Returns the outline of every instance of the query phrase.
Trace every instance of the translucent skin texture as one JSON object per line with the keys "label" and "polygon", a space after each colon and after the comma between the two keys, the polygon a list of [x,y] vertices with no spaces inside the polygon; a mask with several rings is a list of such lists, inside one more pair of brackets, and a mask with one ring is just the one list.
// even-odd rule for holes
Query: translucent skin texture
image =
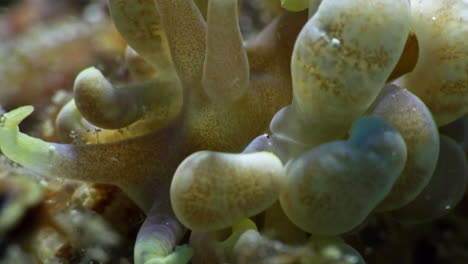
{"label": "translucent skin texture", "polygon": [[465,39],[468,34],[468,2],[461,0],[411,0],[412,16],[412,27],[418,39],[420,48],[419,57],[416,67],[411,73],[403,77],[402,85],[424,101],[433,115],[439,127],[462,117],[468,113],[468,59],[468,46]]}
{"label": "translucent skin texture", "polygon": [[458,143],[446,136],[440,135],[440,153],[434,173],[429,182],[420,194],[412,201],[404,207],[391,213],[399,222],[406,224],[415,224],[430,221],[448,213],[451,209],[455,207],[462,198],[466,190],[468,179],[468,164],[465,153]]}
{"label": "translucent skin texture", "polygon": [[[353,122],[366,111],[378,94],[397,63],[402,52],[409,32],[410,18],[410,9],[408,1],[380,1],[376,4],[365,1],[323,1],[316,12],[302,29],[295,44],[291,64],[293,87],[293,103],[277,113],[270,125],[271,130],[283,150],[285,156],[292,156],[322,143],[343,138]],[[287,147],[293,143],[304,145],[302,150],[298,151],[298,147]]]}
{"label": "translucent skin texture", "polygon": [[284,174],[282,162],[273,154],[266,152],[260,152],[245,154],[235,154],[201,151],[191,155],[180,164],[174,175],[171,186],[171,203],[174,211],[179,220],[187,227],[195,231],[213,231],[228,227],[241,220],[259,213],[269,207],[277,200],[282,186]]}
{"label": "translucent skin texture", "polygon": [[[136,83],[115,88],[96,68],[85,69],[75,80],[75,101],[66,106],[58,122],[63,132],[78,129],[87,140],[86,127],[103,127],[101,144],[78,145],[48,143],[19,133],[17,126],[33,109],[27,106],[4,115],[0,129],[0,149],[12,159],[42,174],[117,184],[150,215],[138,235],[135,258],[138,263],[188,261],[191,253],[187,248],[178,249],[175,255],[169,255],[186,231],[179,220],[194,230],[211,231],[226,227],[271,207],[278,199],[285,214],[301,231],[327,235],[338,235],[357,226],[374,210],[392,210],[407,204],[419,194],[430,180],[439,151],[439,137],[432,115],[421,100],[409,92],[395,88],[381,92],[398,63],[407,43],[412,16],[408,0],[324,0],[306,24],[305,13],[287,13],[273,21],[256,39],[244,46],[239,30],[237,1],[226,0],[196,1],[205,7],[200,11],[192,0],[110,1],[110,8],[117,26],[134,50],[127,58]],[[415,29],[422,53],[430,45],[423,32]],[[271,137],[260,136],[248,145],[251,140],[265,131],[270,120]],[[277,155],[285,166],[271,154],[255,153],[264,149]],[[454,76],[462,66],[457,59]],[[245,148],[245,154],[232,154]],[[450,34],[459,30],[449,26]],[[432,1],[420,1],[431,7]],[[463,94],[458,98],[466,103]]]}
{"label": "translucent skin texture", "polygon": [[403,169],[406,159],[406,145],[398,131],[388,122],[376,117],[365,117],[354,123],[349,141],[336,141],[321,145],[301,155],[287,165],[287,176],[288,182],[280,198],[281,204],[287,216],[297,225],[308,232],[315,234],[330,235],[341,234],[352,229],[363,221],[380,201],[388,194]]}
{"label": "translucent skin texture", "polygon": [[[25,145],[15,146],[11,145],[11,152],[23,153],[16,160],[27,167],[31,164],[45,164],[35,169],[44,174],[92,181],[113,183],[122,187],[146,212],[151,208],[155,186],[168,186],[176,167],[188,154],[204,149],[234,152],[242,150],[252,138],[264,131],[274,112],[287,103],[291,88],[288,62],[295,36],[305,20],[305,14],[286,14],[276,20],[245,48],[249,57],[249,67],[253,71],[248,82],[249,86],[242,96],[230,103],[213,102],[203,89],[202,80],[203,67],[198,69],[200,75],[187,74],[170,82],[175,85],[148,85],[144,81],[140,87],[131,86],[114,88],[96,69],[86,69],[77,79],[75,88],[79,90],[86,88],[99,93],[99,97],[92,94],[85,100],[96,100],[95,104],[88,104],[88,112],[107,109],[107,113],[113,113],[113,107],[108,104],[101,104],[103,99],[111,101],[120,97],[119,93],[126,92],[125,98],[154,98],[144,95],[161,93],[161,89],[173,89],[172,93],[182,95],[168,98],[183,98],[184,104],[177,115],[162,116],[161,118],[169,118],[161,128],[156,124],[156,130],[145,135],[133,137],[129,134],[127,139],[107,144],[75,145],[61,145],[43,142],[37,145],[52,153],[46,157],[39,157]],[[170,54],[174,65],[180,64],[177,68],[185,68],[175,71],[194,72],[198,61],[195,57],[190,59],[181,55],[187,53],[188,58],[194,54],[182,49],[190,49],[190,45],[181,43],[185,37],[178,39],[171,45],[171,37],[166,38],[172,50]],[[200,18],[198,31],[188,32],[196,38],[201,31],[206,36],[206,25],[190,1],[181,1],[183,8],[174,3],[174,10],[159,9],[159,13],[174,19],[178,12],[188,12],[188,15]],[[19,118],[9,119],[13,138],[18,135],[14,123],[20,122],[31,109],[23,109]],[[165,28],[165,34],[183,34],[180,27],[174,27]],[[145,35],[136,35],[131,37],[140,37],[141,46],[147,45]],[[114,6],[111,0],[111,8],[130,8],[127,4]],[[109,135],[118,134],[120,130],[110,130]],[[173,2],[162,1],[161,5],[165,7]],[[165,48],[160,50],[155,48],[154,52],[165,52]],[[146,16],[141,16],[141,23],[145,22]],[[142,3],[135,1],[134,8]],[[3,143],[2,150],[9,148]],[[193,44],[192,38],[188,44]],[[39,148],[36,153],[42,153]],[[225,13],[232,16],[237,14]],[[152,122],[147,125],[151,128]],[[36,159],[44,162],[35,162]]]}
{"label": "translucent skin texture", "polygon": [[407,159],[404,170],[403,170],[391,192],[377,208],[378,211],[388,211],[400,208],[415,198],[427,184],[431,178],[434,172],[439,154],[439,135],[437,127],[429,110],[421,100],[410,92],[392,85],[387,85],[376,100],[373,107],[368,111],[373,115],[383,118],[393,124],[398,130],[404,138],[408,151]]}
{"label": "translucent skin texture", "polygon": [[[3,125],[0,129],[0,149],[13,160],[44,175],[115,184],[121,187],[145,212],[158,215],[150,218],[144,223],[138,244],[144,245],[148,241],[160,241],[151,247],[157,252],[169,254],[183,235],[184,229],[175,218],[169,205],[169,187],[176,168],[189,154],[206,149],[215,151],[240,152],[256,136],[265,131],[273,114],[291,100],[290,58],[295,39],[306,18],[306,13],[286,13],[276,19],[248,44],[243,44],[238,25],[237,1],[211,1],[206,21],[191,0],[160,0],[156,1],[108,1],[116,26],[134,50],[142,56],[154,73],[148,73],[148,67],[133,68],[136,83],[115,88],[98,70],[91,68],[83,71],[75,81],[75,102],[65,109],[60,122],[63,135],[69,129],[81,129],[83,141],[96,136],[86,131],[88,126],[94,128],[105,127],[101,131],[99,144],[62,144],[50,143],[19,133],[17,125],[33,110],[29,107],[20,108],[3,117]],[[135,251],[137,261],[144,263],[150,255],[140,256],[149,249]],[[216,79],[219,70],[224,73],[223,78],[232,78],[229,82]],[[155,234],[147,237],[148,230],[154,230]],[[83,116],[91,119],[83,123]],[[119,119],[121,113],[125,113],[125,118]],[[239,58],[235,57],[240,52],[244,55]]]}
{"label": "translucent skin texture", "polygon": [[[287,165],[287,181],[291,183],[281,197],[282,206],[285,212],[294,223],[307,232],[322,234],[339,234],[359,223],[373,210],[386,211],[398,209],[414,200],[428,184],[434,172],[439,154],[439,136],[436,124],[430,111],[423,101],[409,91],[393,86],[387,86],[381,91],[384,83],[398,75],[398,71],[407,67],[410,71],[417,57],[413,53],[418,51],[418,42],[427,42],[420,45],[431,45],[424,37],[416,39],[418,33],[398,35],[409,27],[409,8],[408,1],[394,3],[385,10],[389,14],[401,7],[399,15],[406,15],[400,20],[396,21],[389,19],[385,27],[389,32],[376,25],[388,16],[374,17],[378,22],[373,23],[376,31],[385,34],[374,41],[375,34],[364,35],[359,30],[361,21],[338,22],[349,17],[345,15],[352,12],[358,13],[365,18],[368,11],[364,3],[355,11],[352,7],[340,9],[348,3],[340,1],[340,6],[335,6],[333,1],[323,3],[300,33],[292,56],[293,100],[292,104],[277,112],[270,125],[271,133],[269,141],[260,136],[250,145],[258,150],[262,144],[265,150],[274,151]],[[335,192],[341,192],[343,196],[352,196],[352,191],[339,189],[371,178],[367,175],[355,182],[331,185],[327,180],[336,177],[333,167],[340,165],[351,175],[358,169],[350,165],[344,153],[351,152],[342,141],[335,141],[345,137],[349,124],[365,113],[380,117],[395,126],[405,143],[407,150],[407,157],[401,172],[394,172],[392,180],[379,191],[384,193],[378,202],[366,208],[367,204],[363,202],[358,206],[350,206],[334,196]],[[325,152],[332,156],[341,157],[338,162],[321,163]],[[396,67],[403,67],[394,70],[396,60],[401,55],[405,56]],[[369,50],[358,54],[350,52],[356,46],[358,51]],[[371,60],[374,48],[380,56]],[[352,32],[360,32],[359,37],[352,37]],[[406,43],[405,52],[401,53],[404,40]],[[354,201],[359,201],[359,197],[348,198]],[[384,55],[384,49],[388,49],[388,57]],[[365,34],[373,31],[366,27]],[[355,208],[353,212],[346,211],[351,207]],[[353,29],[338,30],[348,26]],[[361,167],[368,166],[364,161]],[[334,210],[326,210],[334,206]],[[365,197],[374,197],[369,194]]]}

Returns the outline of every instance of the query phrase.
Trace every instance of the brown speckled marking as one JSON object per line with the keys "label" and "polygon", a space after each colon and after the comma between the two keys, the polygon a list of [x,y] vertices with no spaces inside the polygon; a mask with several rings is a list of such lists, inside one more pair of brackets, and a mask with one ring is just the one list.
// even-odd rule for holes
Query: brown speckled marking
{"label": "brown speckled marking", "polygon": [[[304,12],[298,14],[288,13],[274,21],[272,25],[247,47],[250,65],[256,71],[251,76],[249,88],[241,99],[230,105],[218,105],[211,103],[198,82],[184,84],[185,96],[183,109],[179,116],[167,126],[146,135],[111,143],[90,145],[65,145],[64,157],[50,173],[60,177],[65,176],[71,178],[116,184],[123,188],[146,212],[154,201],[168,195],[167,190],[175,170],[182,160],[190,154],[199,150],[206,150],[232,152],[239,152],[254,138],[265,131],[274,113],[291,101],[291,86],[289,62],[292,50],[292,42],[307,18]],[[161,0],[166,5],[179,5],[175,2],[170,4]],[[263,45],[268,46],[266,50],[262,49]],[[195,58],[194,65],[198,62]],[[278,44],[278,40],[284,41]]]}
{"label": "brown speckled marking", "polygon": [[398,180],[395,184],[391,192],[379,206],[378,209],[383,211],[397,209],[408,203],[420,193],[429,181],[435,169],[439,151],[439,136],[438,131],[431,114],[424,104],[415,96],[406,90],[392,86],[384,88],[390,92],[377,104],[373,114],[383,118],[392,123],[400,132],[404,139],[407,146],[407,159],[404,170]]}

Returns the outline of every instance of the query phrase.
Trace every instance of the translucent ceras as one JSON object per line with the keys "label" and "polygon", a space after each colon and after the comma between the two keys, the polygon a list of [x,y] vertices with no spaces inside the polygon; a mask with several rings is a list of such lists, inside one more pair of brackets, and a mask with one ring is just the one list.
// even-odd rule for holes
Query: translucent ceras
{"label": "translucent ceras", "polygon": [[178,218],[183,224],[192,230],[201,231],[213,231],[228,227],[243,219],[257,214],[269,207],[277,200],[281,189],[284,175],[282,163],[275,155],[267,152],[262,152],[243,154],[235,154],[201,151],[191,155],[181,163],[175,173],[171,186],[171,203]]}
{"label": "translucent ceras", "polygon": [[269,120],[278,109],[287,104],[291,97],[290,58],[294,41],[301,26],[305,23],[306,15],[286,13],[276,19],[252,41],[244,45],[239,28],[237,0],[211,0],[208,5],[206,22],[193,0],[124,1],[118,0],[108,0],[111,14],[118,29],[133,49],[127,52],[127,60],[137,82],[116,88],[95,68],[85,69],[75,80],[73,101],[66,105],[59,117],[58,126],[64,139],[70,132],[83,138],[82,142],[92,143],[93,131],[98,130],[96,137],[100,144],[63,144],[49,143],[18,132],[18,124],[32,112],[32,107],[23,107],[3,115],[0,131],[0,147],[3,153],[13,160],[44,175],[115,184],[119,186],[149,215],[138,236],[135,252],[135,263],[144,263],[153,259],[165,262],[185,262],[190,255],[190,249],[180,248],[180,254],[168,255],[183,235],[184,229],[174,216],[169,203],[169,186],[177,166],[190,154],[200,150],[240,152],[250,140],[267,128]]}
{"label": "translucent ceras", "polygon": [[379,93],[400,58],[409,33],[410,17],[410,8],[407,0],[399,1],[380,1],[376,4],[365,1],[322,1],[318,9],[301,31],[295,44],[291,65],[293,88],[293,99],[291,104],[276,114],[270,125],[274,140],[278,143],[282,158],[287,159],[322,143],[343,138],[353,122],[365,112]]}
{"label": "translucent ceras", "polygon": [[314,234],[333,235],[338,235],[350,230],[362,222],[370,213],[388,194],[404,167],[406,160],[406,144],[397,129],[385,120],[375,117],[366,117],[360,119],[354,124],[349,141],[335,141],[321,145],[303,154],[287,165],[288,181],[280,199],[283,210],[294,223],[303,229]]}
{"label": "translucent ceras", "polygon": [[[256,138],[257,149],[267,149],[279,155],[283,161],[287,162],[285,191],[280,196],[281,205],[285,213],[297,226],[308,232],[325,235],[337,235],[348,231],[360,223],[373,211],[389,211],[404,207],[417,198],[429,194],[440,197],[447,197],[447,193],[438,193],[429,184],[434,173],[439,155],[439,133],[431,112],[422,100],[407,90],[388,85],[382,90],[386,82],[397,77],[395,66],[408,67],[399,56],[415,56],[403,51],[403,43],[410,50],[419,33],[409,33],[410,17],[409,1],[382,1],[377,5],[361,3],[355,9],[351,6],[359,1],[341,1],[339,6],[333,1],[322,1],[317,11],[298,36],[292,58],[293,103],[279,111],[271,122],[271,140]],[[457,161],[457,171],[453,177],[459,182],[464,182],[463,161]],[[384,148],[393,133],[400,143],[390,143],[389,148],[378,154],[377,149]],[[342,141],[350,127],[350,122],[355,122],[348,141]],[[366,137],[367,142],[352,143],[361,136]],[[433,97],[434,102],[442,103],[444,99]],[[371,115],[387,120],[374,119],[362,115]],[[448,27],[452,35],[459,31]],[[429,45],[423,37],[420,45]],[[363,26],[364,21],[374,21],[369,25]],[[455,71],[453,76],[464,77]],[[391,166],[384,170],[383,164]],[[347,12],[356,12],[351,17]],[[375,139],[377,145],[370,144]]]}
{"label": "translucent ceras", "polygon": [[[257,137],[245,151],[271,151],[278,155],[286,165],[279,198],[282,208],[291,221],[305,231],[327,235],[336,235],[350,230],[362,222],[390,192],[405,166],[407,154],[403,133],[388,121],[375,117],[361,118],[374,101],[397,64],[402,53],[409,34],[410,18],[410,7],[408,1],[357,1],[330,1],[321,2],[316,12],[303,27],[296,41],[291,60],[293,95],[292,103],[278,112],[270,123],[271,139],[263,136]],[[237,220],[252,215],[251,204],[240,206],[241,198],[236,203],[230,202],[228,194],[237,192],[241,196],[251,190],[246,188],[239,190],[239,184],[225,184],[242,178],[238,175],[245,167],[246,163],[239,163],[244,157],[244,153],[228,159],[225,154],[209,152],[211,154],[193,154],[187,158],[176,174],[177,178],[191,180],[172,183],[179,189],[188,190],[192,199],[174,197],[171,201],[178,217],[182,220],[197,213],[207,227],[198,225],[195,221],[186,222],[196,230],[205,231],[208,227],[225,228],[232,224],[224,220],[226,210],[231,211]],[[435,134],[438,140],[436,128],[425,106],[415,113],[423,125],[428,118],[429,136]],[[202,199],[193,195],[196,187],[209,202],[194,202]],[[356,123],[348,141],[335,141],[346,137],[352,123]],[[261,208],[268,203],[259,198],[256,205]],[[217,192],[217,199],[206,198]],[[268,181],[257,184],[260,190]],[[253,181],[257,178],[251,176],[245,183]],[[177,190],[177,196],[188,195]],[[218,186],[214,191],[208,186]],[[268,184],[273,191],[275,184]],[[266,194],[262,199],[271,199]],[[214,171],[208,170],[210,163]]]}
{"label": "translucent ceras", "polygon": [[407,90],[398,87],[393,85],[386,85],[373,104],[369,109],[369,113],[382,118],[388,121],[397,128],[403,137],[407,147],[407,159],[404,169],[399,176],[391,191],[379,205],[377,211],[388,211],[400,208],[408,203],[416,197],[430,181],[435,169],[439,154],[439,134],[437,128],[430,111],[420,99]]}
{"label": "translucent ceras", "polygon": [[468,27],[468,2],[463,0],[411,0],[412,18],[412,26],[419,43],[419,58],[414,70],[403,77],[402,82],[403,87],[407,88],[422,100],[428,107],[432,113],[439,127],[462,117],[468,113],[468,47],[467,43]]}
{"label": "translucent ceras", "polygon": [[[358,1],[322,1],[317,11],[303,28],[296,42],[292,58],[293,103],[279,111],[271,122],[271,139],[263,146],[277,154],[287,163],[284,190],[280,197],[281,205],[288,218],[302,229],[308,232],[325,235],[338,235],[350,230],[362,222],[376,207],[381,210],[390,210],[402,207],[416,197],[428,183],[434,171],[439,151],[439,138],[437,128],[431,114],[423,102],[406,90],[391,86],[382,91],[384,84],[394,77],[394,72],[409,36],[410,16],[410,6],[408,1],[378,1],[378,4]],[[353,124],[348,141],[342,141]],[[366,114],[380,117],[361,117]],[[258,137],[256,142],[263,145]]]}

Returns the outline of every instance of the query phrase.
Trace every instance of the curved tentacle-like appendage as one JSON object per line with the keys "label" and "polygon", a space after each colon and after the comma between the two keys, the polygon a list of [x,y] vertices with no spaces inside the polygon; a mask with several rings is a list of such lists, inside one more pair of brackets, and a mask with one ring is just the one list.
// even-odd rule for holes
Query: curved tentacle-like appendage
{"label": "curved tentacle-like appendage", "polygon": [[314,234],[331,235],[341,234],[354,228],[364,220],[380,201],[382,201],[389,192],[403,169],[406,159],[406,146],[401,134],[388,122],[378,117],[363,117],[354,123],[349,141],[337,141],[321,145],[303,154],[288,164],[286,169],[288,182],[285,186],[285,191],[281,194],[280,201],[286,215],[299,227]]}
{"label": "curved tentacle-like appendage", "polygon": [[[32,107],[22,107],[2,115],[3,125],[0,130],[0,148],[4,154],[14,161],[19,163],[25,167],[43,175],[95,182],[115,184],[119,186],[145,211],[149,210],[154,199],[161,198],[159,194],[155,196],[153,188],[156,186],[163,189],[169,186],[172,174],[179,163],[189,154],[191,150],[181,148],[186,143],[177,138],[180,133],[177,129],[177,124],[148,135],[108,144],[63,144],[49,143],[22,133],[18,129],[19,122],[32,112]],[[158,177],[154,177],[154,171],[159,171]]]}
{"label": "curved tentacle-like appendage", "polygon": [[152,0],[141,1],[129,0],[125,1],[113,0],[108,1],[110,11],[115,25],[127,42],[136,52],[142,56],[161,74],[170,74],[174,69],[170,53],[166,34],[163,29],[160,16],[155,4]]}
{"label": "curved tentacle-like appendage", "polygon": [[420,54],[415,69],[410,73],[402,78],[402,86],[408,89],[422,100],[431,111],[439,127],[462,117],[468,113],[468,47],[467,43],[468,27],[468,5],[467,1],[449,0],[427,0],[423,1],[411,0],[412,16],[412,25],[420,46]]}
{"label": "curved tentacle-like appendage", "polygon": [[342,138],[353,122],[366,111],[381,89],[397,63],[402,52],[409,32],[410,18],[410,8],[407,0],[370,2],[366,1],[331,1],[322,1],[318,10],[302,29],[295,44],[291,64],[293,88],[293,100],[290,110],[290,114],[272,122],[271,129],[275,134],[282,135],[294,141],[303,143],[310,147],[332,140]]}
{"label": "curved tentacle-like appendage", "polygon": [[193,254],[193,250],[187,246],[176,247],[177,243],[182,239],[185,229],[177,220],[168,205],[164,203],[156,203],[148,214],[148,216],[140,229],[136,241],[134,253],[134,262],[140,264],[179,264],[188,263]]}
{"label": "curved tentacle-like appendage", "polygon": [[[89,167],[80,166],[86,159],[77,159],[77,154],[80,148],[94,148],[91,146],[76,146],[72,145],[51,143],[32,137],[20,132],[18,126],[22,120],[32,113],[34,107],[30,106],[24,106],[4,114],[1,118],[0,137],[0,148],[4,154],[12,160],[37,173],[59,177],[66,177],[81,180],[108,182],[116,181],[110,177],[106,179],[102,178],[94,178],[93,174],[99,166]],[[96,159],[104,153],[85,151]],[[104,159],[102,163],[106,163]]]}
{"label": "curved tentacle-like appendage", "polygon": [[140,101],[138,96],[132,96],[128,89],[115,89],[109,81],[104,77],[100,71],[93,67],[81,71],[75,80],[74,89],[75,102],[77,107],[80,112],[88,121],[97,126],[110,129],[122,128],[129,125],[142,117],[143,113],[143,108],[139,107]]}
{"label": "curved tentacle-like appendage", "polygon": [[244,218],[252,216],[264,210],[275,202],[278,198],[283,181],[284,173],[282,163],[275,155],[265,152],[261,152],[246,154],[231,154],[205,151],[201,151],[191,155],[180,164],[174,175],[171,186],[171,203],[177,218],[187,227],[196,231],[211,231],[228,227]]}
{"label": "curved tentacle-like appendage", "polygon": [[[67,170],[61,170],[60,168],[65,163],[74,161],[75,154],[72,145],[51,143],[32,137],[20,132],[18,126],[20,122],[33,112],[33,106],[24,106],[9,112],[2,115],[1,119],[0,136],[0,148],[4,154],[14,161],[29,169],[41,174],[58,176],[62,173],[67,173]],[[86,180],[97,180],[88,177],[89,175],[77,173],[83,177],[74,177],[75,179]]]}
{"label": "curved tentacle-like appendage", "polygon": [[[128,45],[125,56],[126,60],[133,78],[137,83],[115,88],[96,68],[90,68],[81,72],[75,83],[77,98],[82,94],[80,104],[83,112],[92,122],[94,119],[94,125],[85,120],[73,100],[66,104],[61,110],[56,120],[56,124],[61,142],[102,143],[108,143],[148,134],[169,124],[181,111],[183,102],[181,84],[174,72],[167,71],[163,74],[154,70],[154,66],[150,64]],[[132,124],[122,129],[104,129],[98,125],[104,122],[113,127],[121,127],[127,123]],[[133,110],[133,114],[126,111],[129,107]],[[119,101],[125,101],[125,104],[121,105]],[[102,111],[108,114],[100,115]],[[126,113],[119,116],[122,112]]]}
{"label": "curved tentacle-like appendage", "polygon": [[239,26],[238,11],[238,0],[210,0],[208,7],[208,12],[206,54],[204,65],[202,80],[202,84],[206,92],[212,101],[219,104],[234,102],[245,94],[247,88],[249,83],[249,66],[246,52],[244,48],[241,34]]}
{"label": "curved tentacle-like appendage", "polygon": [[20,132],[18,127],[19,123],[33,112],[33,106],[25,106],[1,115],[0,126],[0,148],[2,152],[12,160],[39,173],[46,174],[49,172],[51,166],[56,165],[56,153],[57,151],[56,144],[48,143],[36,138],[27,135]]}
{"label": "curved tentacle-like appendage", "polygon": [[360,115],[364,112],[377,95],[396,64],[403,50],[406,39],[408,35],[410,22],[409,5],[407,0],[371,2],[367,1],[346,1],[335,2],[331,1],[323,1],[317,12],[306,24],[298,37],[292,57],[293,103],[307,120],[320,124],[322,133],[342,133]]}
{"label": "curved tentacle-like appendage", "polygon": [[58,136],[62,143],[74,143],[79,144],[84,143],[88,143],[89,141],[88,135],[91,133],[89,132],[95,128],[89,124],[83,119],[81,114],[76,107],[74,100],[72,100],[65,104],[62,108],[58,114],[55,122]]}
{"label": "curved tentacle-like appendage", "polygon": [[207,26],[201,14],[193,0],[154,0],[160,15],[161,23],[168,39],[169,47],[174,65],[183,83],[189,85],[193,85],[200,81],[202,76],[204,60],[205,59]]}
{"label": "curved tentacle-like appendage", "polygon": [[400,208],[411,201],[420,193],[430,180],[432,176],[436,166],[439,153],[439,135],[437,127],[429,110],[421,100],[407,90],[391,85],[387,85],[383,90],[374,104],[376,105],[371,111],[372,115],[380,117],[388,121],[397,128],[404,139],[407,147],[407,160],[403,171],[387,197],[381,202],[377,208],[378,211],[388,211]]}
{"label": "curved tentacle-like appendage", "polygon": [[75,80],[74,88],[75,102],[78,109],[83,116],[91,123],[99,127],[113,129],[122,128],[134,123],[145,116],[149,112],[158,112],[163,115],[156,118],[164,120],[166,124],[173,120],[180,112],[182,108],[182,88],[177,79],[160,77],[151,80],[126,87],[114,88],[110,82],[95,68],[88,68],[80,73]]}

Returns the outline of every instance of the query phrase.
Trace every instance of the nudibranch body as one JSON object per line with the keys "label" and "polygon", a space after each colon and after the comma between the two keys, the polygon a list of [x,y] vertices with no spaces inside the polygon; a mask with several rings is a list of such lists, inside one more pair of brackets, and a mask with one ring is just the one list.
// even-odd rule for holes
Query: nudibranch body
{"label": "nudibranch body", "polygon": [[[63,139],[72,132],[81,137],[81,144],[65,144],[49,143],[18,132],[18,123],[32,112],[32,107],[23,107],[4,115],[0,132],[0,147],[3,153],[15,161],[43,175],[114,184],[120,186],[149,216],[141,230],[135,251],[136,263],[143,263],[151,259],[163,258],[171,252],[184,233],[184,228],[173,215],[169,200],[169,186],[177,166],[190,154],[200,150],[239,152],[257,135],[264,132],[273,114],[290,100],[291,83],[289,62],[295,38],[306,18],[305,13],[287,13],[276,19],[252,41],[244,45],[239,28],[237,0],[212,0],[207,7],[207,22],[194,2],[185,0],[160,0],[156,1],[109,1],[110,10],[117,27],[133,49],[127,52],[127,57],[136,82],[127,86],[115,87],[95,68],[86,69],[75,79],[74,100],[65,106],[59,116],[58,126]],[[190,251],[183,247],[181,256],[190,257]],[[98,137],[91,132],[98,128]],[[266,155],[273,158],[278,165],[277,158],[272,155]],[[100,142],[92,142],[97,137]]]}
{"label": "nudibranch body", "polygon": [[[186,263],[193,252],[187,247],[174,248],[183,236],[186,227],[193,231],[192,242],[198,236],[205,237],[207,245],[229,256],[250,242],[259,247],[268,247],[248,218],[264,212],[264,219],[257,220],[262,232],[271,229],[275,236],[303,242],[307,235],[336,236],[351,231],[375,211],[389,211],[402,208],[423,193],[434,191],[432,176],[437,167],[443,167],[439,154],[457,153],[456,175],[467,175],[466,159],[461,158],[456,147],[439,152],[439,134],[433,115],[439,125],[466,115],[464,67],[466,60],[459,60],[467,46],[454,36],[466,29],[466,21],[462,19],[440,24],[451,38],[429,42],[431,24],[421,14],[433,12],[434,0],[416,1],[400,0],[359,0],[283,1],[284,6],[299,10],[309,7],[310,19],[306,22],[306,13],[285,13],[276,19],[252,41],[244,45],[239,28],[237,0],[192,1],[188,0],[123,1],[109,0],[109,6],[117,27],[132,48],[127,50],[127,61],[136,83],[116,88],[95,68],[86,69],[76,78],[74,87],[75,99],[64,107],[58,118],[58,128],[64,140],[72,130],[87,144],[64,144],[48,143],[18,132],[17,124],[33,110],[29,107],[20,108],[3,116],[0,132],[0,149],[11,159],[42,174],[118,185],[149,215],[138,235],[135,251],[135,263]],[[454,69],[449,73],[441,68],[434,69],[434,84],[455,81],[432,89],[456,87],[445,97],[424,98],[426,84],[419,73],[425,73],[430,50],[437,50],[446,44],[455,51],[447,62]],[[403,56],[419,57],[406,50],[416,38],[422,50],[413,72],[403,77],[404,89],[388,84],[389,80],[412,69],[407,65],[399,66]],[[437,12],[455,12],[455,7],[466,8],[465,3],[444,0]],[[457,100],[457,107],[447,116],[440,106]],[[93,142],[88,128],[100,128],[100,143]],[[234,226],[231,236],[224,242],[217,241],[223,230]],[[453,177],[466,185],[466,177]],[[420,4],[428,8],[415,8]]]}

